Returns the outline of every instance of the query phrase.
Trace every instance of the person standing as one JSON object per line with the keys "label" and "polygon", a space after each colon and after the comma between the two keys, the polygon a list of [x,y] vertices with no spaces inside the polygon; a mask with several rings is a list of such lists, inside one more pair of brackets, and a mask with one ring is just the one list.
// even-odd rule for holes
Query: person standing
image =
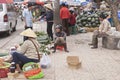
{"label": "person standing", "polygon": [[76,32],[75,29],[76,19],[74,13],[74,9],[70,8],[72,9],[69,9],[71,14],[70,13],[69,23],[70,33],[73,34]]}
{"label": "person standing", "polygon": [[60,17],[62,21],[63,31],[66,32],[67,36],[69,36],[70,35],[68,27],[69,23],[68,23],[70,15],[69,11],[65,4],[66,3],[62,3],[62,6],[60,10]]}
{"label": "person standing", "polygon": [[91,45],[94,47],[90,47],[93,49],[98,48],[98,38],[108,36],[110,32],[111,26],[110,22],[107,20],[108,15],[106,15],[102,13],[100,16],[100,19],[101,23],[99,27],[99,30],[95,30],[92,37],[92,43],[88,44]]}
{"label": "person standing", "polygon": [[106,9],[110,6],[104,1],[102,1],[100,6],[100,10],[103,12],[107,10]]}
{"label": "person standing", "polygon": [[[25,29],[31,28],[32,30],[33,28],[33,18],[31,10],[32,10],[32,4],[28,3],[27,8],[28,6],[28,9],[24,9],[23,14],[23,19],[25,23]],[[24,37],[24,41],[27,40],[27,37]]]}
{"label": "person standing", "polygon": [[46,14],[45,12],[44,16],[47,22],[47,33],[50,39],[53,40],[53,33],[52,29],[53,23],[53,9],[51,5],[52,4],[47,4],[43,6],[46,8]]}

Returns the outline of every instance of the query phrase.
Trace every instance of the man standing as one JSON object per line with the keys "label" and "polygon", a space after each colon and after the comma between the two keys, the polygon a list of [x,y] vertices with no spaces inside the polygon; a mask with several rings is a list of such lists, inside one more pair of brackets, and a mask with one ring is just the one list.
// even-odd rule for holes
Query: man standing
{"label": "man standing", "polygon": [[98,38],[108,36],[110,32],[111,25],[107,19],[106,19],[108,16],[109,15],[105,16],[106,15],[102,13],[100,16],[100,19],[101,23],[99,27],[99,30],[95,30],[92,37],[92,43],[88,45],[93,45],[93,47],[90,47],[93,49],[98,48]]}
{"label": "man standing", "polygon": [[[28,9],[24,9],[23,14],[23,19],[25,23],[25,29],[31,28],[32,30],[33,28],[33,18],[31,10],[32,10],[32,4],[28,3]],[[24,36],[24,41],[27,40],[27,37]]]}
{"label": "man standing", "polygon": [[62,6],[60,10],[60,17],[62,21],[63,31],[65,31],[68,37],[70,35],[68,27],[68,22],[70,15],[69,11],[65,4],[66,3],[62,3]]}
{"label": "man standing", "polygon": [[32,10],[32,4],[28,3],[28,9],[25,9],[23,12],[23,16],[25,23],[25,29],[29,28],[33,29],[33,18],[31,10]]}

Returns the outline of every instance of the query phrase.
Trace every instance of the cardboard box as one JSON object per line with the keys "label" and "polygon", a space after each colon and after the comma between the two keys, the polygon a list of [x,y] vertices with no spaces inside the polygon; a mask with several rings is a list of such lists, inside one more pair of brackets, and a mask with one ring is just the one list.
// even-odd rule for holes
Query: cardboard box
{"label": "cardboard box", "polygon": [[80,61],[78,56],[68,56],[67,59],[68,66],[71,68],[76,69],[80,68],[81,64],[81,61]]}
{"label": "cardboard box", "polygon": [[10,73],[10,72],[7,74],[9,79],[18,77],[19,75],[17,71],[14,73]]}

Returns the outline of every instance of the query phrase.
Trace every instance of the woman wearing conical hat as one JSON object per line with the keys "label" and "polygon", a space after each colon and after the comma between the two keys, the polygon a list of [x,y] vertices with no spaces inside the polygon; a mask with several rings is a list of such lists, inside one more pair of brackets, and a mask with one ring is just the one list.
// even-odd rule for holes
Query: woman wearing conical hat
{"label": "woman wearing conical hat", "polygon": [[[17,50],[17,51],[12,53],[13,60],[11,61],[15,62],[17,71],[21,72],[21,68],[25,63],[32,62],[39,62],[39,57],[37,53],[37,49],[41,48],[40,47],[40,46],[37,40],[36,39],[37,36],[36,35],[30,28],[28,29],[27,29],[20,34],[20,35],[28,37],[29,38],[25,41],[24,42],[21,46],[16,46],[18,45],[15,46]],[[35,46],[36,44],[36,48]]]}
{"label": "woman wearing conical hat", "polygon": [[51,4],[47,4],[43,6],[46,8],[46,14],[45,12],[44,16],[47,22],[47,33],[50,39],[53,40],[53,33],[52,29],[53,23],[53,9]]}

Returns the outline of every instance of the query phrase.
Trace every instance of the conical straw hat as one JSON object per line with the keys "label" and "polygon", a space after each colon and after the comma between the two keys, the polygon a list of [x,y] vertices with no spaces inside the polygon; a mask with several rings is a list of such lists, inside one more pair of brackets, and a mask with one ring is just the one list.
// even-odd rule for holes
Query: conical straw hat
{"label": "conical straw hat", "polygon": [[103,1],[102,0],[101,4],[105,4],[107,2]]}
{"label": "conical straw hat", "polygon": [[32,31],[29,27],[29,29],[27,29],[24,31],[20,33],[20,35],[30,37],[36,38],[37,37],[33,30]]}
{"label": "conical straw hat", "polygon": [[52,6],[50,5],[52,4],[45,4],[44,7],[49,8],[47,9],[53,10]]}

